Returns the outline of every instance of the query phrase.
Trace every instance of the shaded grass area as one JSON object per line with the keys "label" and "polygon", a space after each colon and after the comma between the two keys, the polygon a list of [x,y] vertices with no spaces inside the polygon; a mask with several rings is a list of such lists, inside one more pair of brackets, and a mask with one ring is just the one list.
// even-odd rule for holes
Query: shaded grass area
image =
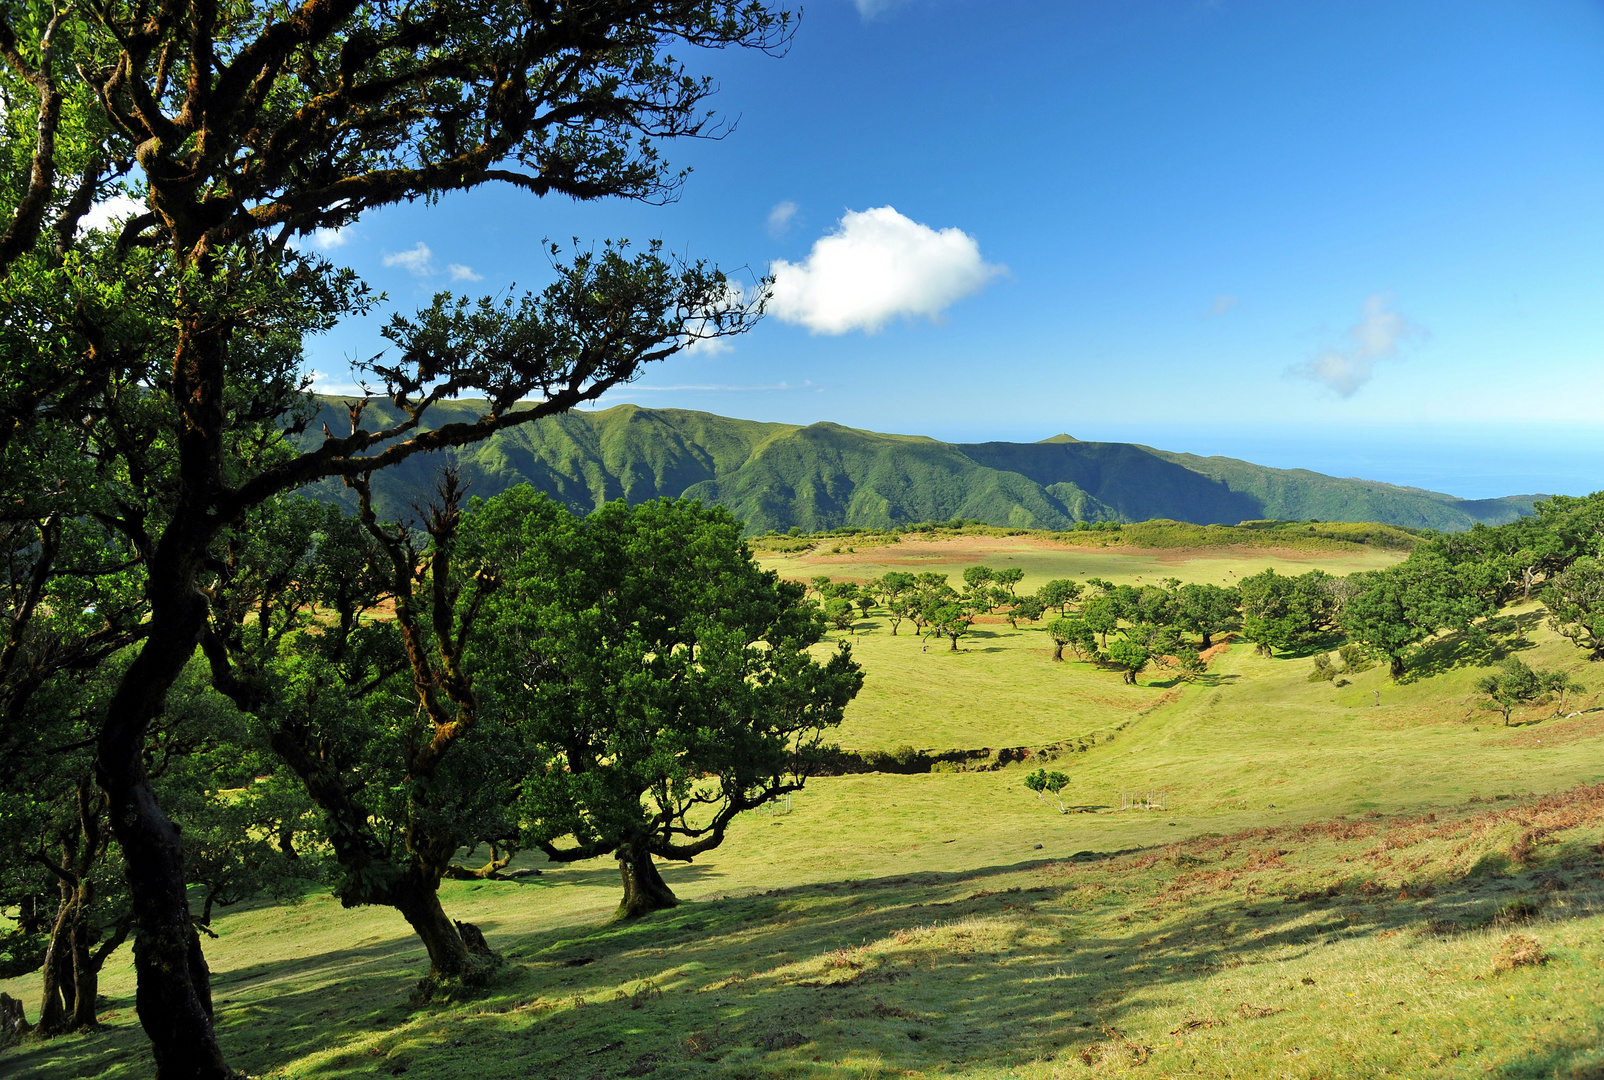
{"label": "shaded grass area", "polygon": [[[530,904],[546,886],[487,884],[484,920],[509,964],[484,998],[417,1012],[400,1004],[420,964],[413,941],[384,938],[220,969],[218,992],[224,1045],[252,1074],[290,1078],[402,1074],[418,1077],[624,1076],[763,1077],[938,1075],[1048,1077],[1072,1075],[1505,1076],[1594,1075],[1603,995],[1596,978],[1604,904],[1604,787],[1582,787],[1545,799],[1511,799],[1404,815],[1373,815],[1199,837],[1116,855],[1085,853],[974,868],[827,882],[687,905],[640,923],[519,928],[496,922],[508,902]],[[141,1076],[144,1048],[126,1020],[104,1033],[25,1047],[1,1060],[24,1076]],[[1540,943],[1540,961],[1500,971],[1500,952],[1512,931]],[[310,923],[330,915],[326,899],[289,910]],[[291,930],[230,929],[235,940]]]}

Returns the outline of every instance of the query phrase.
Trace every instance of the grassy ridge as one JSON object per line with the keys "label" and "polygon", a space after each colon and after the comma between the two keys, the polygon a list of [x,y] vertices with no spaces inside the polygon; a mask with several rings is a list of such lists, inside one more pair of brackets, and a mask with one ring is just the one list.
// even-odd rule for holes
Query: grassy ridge
{"label": "grassy ridge", "polygon": [[[525,481],[582,513],[607,500],[687,495],[728,505],[755,533],[796,527],[812,532],[847,526],[883,529],[915,522],[970,518],[1001,527],[1061,530],[1082,522],[1167,518],[1203,524],[1228,524],[1255,519],[1366,521],[1448,530],[1509,520],[1530,506],[1530,499],[1467,501],[1421,490],[1264,467],[1227,459],[1168,454],[1132,444],[1072,442],[953,444],[922,437],[881,434],[825,423],[806,426],[760,423],[696,412],[625,405],[606,410],[573,412],[501,433],[482,443],[411,460],[375,476],[375,494],[382,516],[402,515],[427,492],[444,462],[456,463],[479,495],[489,496]],[[430,424],[472,420],[483,412],[483,402],[464,400],[435,405]],[[342,400],[327,398],[305,438],[318,438],[322,423],[343,432],[349,423]],[[393,422],[398,413],[378,399],[369,405],[369,423]],[[318,489],[328,498],[347,501],[352,497],[336,483]]]}

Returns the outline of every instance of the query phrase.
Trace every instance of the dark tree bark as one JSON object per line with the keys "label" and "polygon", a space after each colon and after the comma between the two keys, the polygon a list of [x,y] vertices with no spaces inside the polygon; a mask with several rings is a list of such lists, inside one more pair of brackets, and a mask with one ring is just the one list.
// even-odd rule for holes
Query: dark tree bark
{"label": "dark tree bark", "polygon": [[479,966],[469,951],[456,925],[444,911],[438,896],[438,883],[423,882],[416,873],[409,873],[395,889],[393,903],[424,943],[430,962],[430,971],[425,984],[448,979],[460,979],[476,972]]}
{"label": "dark tree bark", "polygon": [[[182,848],[178,830],[162,809],[145,766],[143,750],[147,729],[162,709],[167,693],[194,652],[205,623],[207,602],[195,589],[201,553],[215,530],[194,504],[179,507],[150,564],[151,622],[147,640],[114,694],[99,741],[96,774],[111,803],[111,822],[124,856],[135,925],[136,1011],[152,1045],[157,1080],[231,1080],[236,1075],[226,1064],[213,1030],[209,972],[188,907]],[[192,431],[180,444],[180,452],[206,453],[203,433]]]}
{"label": "dark tree bark", "polygon": [[677,906],[679,902],[664,880],[654,864],[646,837],[635,837],[621,845],[616,852],[624,890],[624,894],[615,917],[622,919],[639,918],[652,912]]}
{"label": "dark tree bark", "polygon": [[76,832],[63,837],[61,863],[55,863],[42,850],[33,856],[57,878],[61,899],[45,957],[39,1030],[45,1036],[97,1027],[98,974],[106,958],[126,939],[128,920],[120,920],[112,935],[98,950],[92,948],[92,913],[96,890],[91,874],[106,851],[107,843],[101,818],[107,804],[103,795],[92,790],[87,776],[80,781],[76,795],[77,813]]}
{"label": "dark tree bark", "polygon": [[42,969],[42,997],[38,1030],[43,1035],[54,1035],[67,1031],[68,1013],[72,1003],[68,996],[72,993],[70,946],[75,899],[64,884],[62,890],[64,895],[53,926]]}
{"label": "dark tree bark", "polygon": [[1064,643],[1055,641],[1054,644],[1054,649],[1051,660],[1061,662],[1063,659],[1063,653]]}

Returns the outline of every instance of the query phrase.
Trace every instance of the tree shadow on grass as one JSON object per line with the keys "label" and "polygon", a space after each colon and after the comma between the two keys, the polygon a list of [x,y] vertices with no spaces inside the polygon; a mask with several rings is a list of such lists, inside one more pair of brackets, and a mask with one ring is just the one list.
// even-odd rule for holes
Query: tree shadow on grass
{"label": "tree shadow on grass", "polygon": [[1521,652],[1535,647],[1535,643],[1526,635],[1540,625],[1546,613],[1539,611],[1494,616],[1477,625],[1470,631],[1451,631],[1426,642],[1410,659],[1402,683],[1431,677],[1464,666],[1489,667]]}
{"label": "tree shadow on grass", "polygon": [[[481,999],[417,1012],[405,996],[423,969],[422,948],[407,934],[349,949],[264,962],[218,973],[219,1025],[230,1059],[254,1074],[282,1068],[307,1077],[356,1076],[418,1068],[429,1075],[489,1080],[537,1075],[781,1076],[810,1076],[871,1063],[884,1072],[933,1070],[950,1066],[1000,1069],[1065,1055],[1151,1054],[1150,1071],[1161,1076],[1186,1065],[1155,1032],[1119,1033],[1144,1023],[1132,1010],[1189,1000],[1202,1023],[1231,1023],[1250,1041],[1273,1011],[1320,1000],[1285,976],[1330,943],[1377,934],[1457,932],[1496,924],[1501,913],[1551,894],[1601,907],[1598,853],[1577,840],[1544,847],[1540,865],[1483,864],[1467,875],[1401,880],[1402,868],[1322,865],[1314,880],[1276,867],[1305,834],[1287,827],[1109,853],[1089,852],[971,869],[837,881],[684,905],[636,921],[574,925],[492,936],[511,963]],[[1196,987],[1218,972],[1266,965],[1247,1002],[1227,1002]],[[1504,1077],[1539,1075],[1528,1068],[1577,1061],[1577,1048],[1558,1045],[1505,1067]],[[97,1074],[105,1046],[92,1038],[62,1049],[79,1075]],[[4,1061],[44,1073],[45,1058],[27,1050]],[[472,904],[457,896],[452,914],[473,920]]]}

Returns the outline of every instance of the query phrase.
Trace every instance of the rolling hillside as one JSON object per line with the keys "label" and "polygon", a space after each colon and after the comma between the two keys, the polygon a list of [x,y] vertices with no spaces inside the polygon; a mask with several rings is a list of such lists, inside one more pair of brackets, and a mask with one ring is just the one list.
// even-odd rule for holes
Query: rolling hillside
{"label": "rolling hillside", "polygon": [[[700,412],[623,405],[602,411],[569,413],[502,433],[485,443],[416,460],[382,474],[376,485],[381,514],[400,517],[422,497],[445,460],[454,461],[478,495],[489,496],[525,481],[579,511],[618,497],[637,502],[660,496],[688,496],[725,504],[757,533],[796,527],[811,532],[846,526],[883,527],[959,517],[1023,528],[1065,529],[1080,521],[1172,519],[1209,525],[1260,519],[1362,521],[1447,530],[1506,521],[1528,511],[1534,496],[1465,501],[1445,494],[1299,470],[1278,470],[1228,458],[1172,453],[1134,444],[1078,441],[1064,435],[1036,443],[953,444],[918,436],[879,434],[824,422],[805,426],[739,420]],[[434,423],[471,418],[483,407],[475,401],[437,405]],[[319,419],[340,431],[347,423],[339,400],[326,399]],[[349,502],[351,494],[332,482],[318,489],[323,496]],[[387,402],[370,404],[370,424],[395,414]]]}

